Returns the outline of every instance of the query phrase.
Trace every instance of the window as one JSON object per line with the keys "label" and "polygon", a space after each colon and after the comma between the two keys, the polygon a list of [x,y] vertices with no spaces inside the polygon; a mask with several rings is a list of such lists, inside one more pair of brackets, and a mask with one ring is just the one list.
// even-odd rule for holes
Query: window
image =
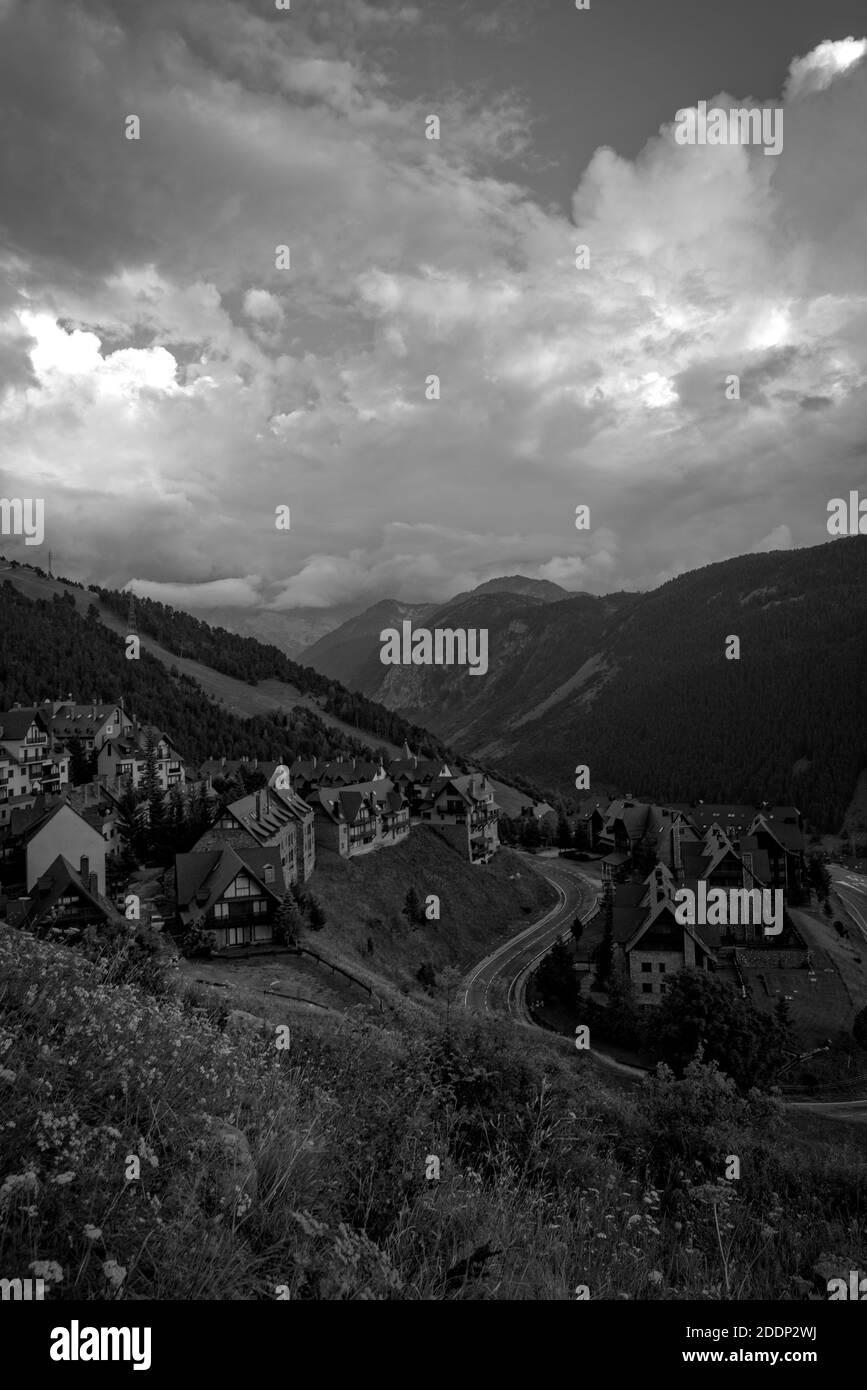
{"label": "window", "polygon": [[233,882],[226,889],[224,895],[227,898],[240,897],[249,897],[253,891],[253,886],[249,878],[240,873]]}
{"label": "window", "polygon": [[652,964],[648,962],[642,962],[641,967],[642,972],[646,973],[652,971]]}
{"label": "window", "polygon": [[215,904],[214,913],[215,920],[224,920],[228,915],[228,904],[224,903]]}
{"label": "window", "polygon": [[665,963],[660,963],[657,970],[661,973],[665,973],[666,969]]}
{"label": "window", "polygon": [[652,983],[646,983],[642,985],[642,994],[650,994],[653,992],[653,988]]}
{"label": "window", "polygon": [[239,926],[237,927],[229,927],[226,931],[226,945],[233,946],[244,944],[245,936],[244,928]]}
{"label": "window", "polygon": [[265,899],[260,897],[252,900],[253,910],[254,915],[262,915],[266,913],[267,909],[267,903]]}

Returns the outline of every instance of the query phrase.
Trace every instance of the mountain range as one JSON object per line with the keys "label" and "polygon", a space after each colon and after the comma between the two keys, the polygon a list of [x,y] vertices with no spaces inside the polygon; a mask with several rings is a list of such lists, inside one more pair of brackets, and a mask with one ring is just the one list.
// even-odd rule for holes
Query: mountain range
{"label": "mountain range", "polygon": [[[385,600],[343,624],[301,654],[302,660],[489,764],[509,768],[561,793],[573,790],[576,765],[589,765],[591,780],[666,799],[796,802],[817,827],[838,828],[867,757],[867,538],[853,536],[808,549],[749,555],[702,567],[647,593],[575,594],[519,576],[494,581],[441,605],[407,605]],[[466,667],[384,666],[380,660],[379,632],[409,618],[430,628],[487,628],[489,669],[483,677],[470,678]],[[740,639],[736,659],[731,637]]]}

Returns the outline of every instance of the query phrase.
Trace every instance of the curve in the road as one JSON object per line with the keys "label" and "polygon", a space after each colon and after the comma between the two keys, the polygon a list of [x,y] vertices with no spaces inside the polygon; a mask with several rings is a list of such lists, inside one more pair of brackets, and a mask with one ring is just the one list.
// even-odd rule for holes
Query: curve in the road
{"label": "curve in the road", "polygon": [[[491,1012],[489,993],[495,981],[506,986],[505,1000],[508,1014],[516,1023],[544,1031],[529,1015],[525,997],[527,982],[532,971],[557,939],[568,936],[568,925],[583,903],[583,888],[596,886],[580,872],[555,861],[556,868],[547,861],[544,869],[534,863],[532,868],[554,886],[559,901],[540,918],[487,956],[465,976],[462,986],[462,1002],[465,1008],[480,1007],[483,1012]],[[843,1117],[860,1120],[862,1110],[867,1121],[867,1097],[853,1100],[813,1100],[784,1102],[787,1109],[835,1112]],[[620,1063],[595,1049],[590,1049],[592,1057],[613,1070],[639,1078],[647,1074],[646,1070]],[[551,874],[562,875],[573,888],[571,895]],[[597,898],[581,916],[584,921],[596,910]],[[534,951],[529,960],[521,959],[529,949]],[[866,880],[862,891],[867,891]]]}

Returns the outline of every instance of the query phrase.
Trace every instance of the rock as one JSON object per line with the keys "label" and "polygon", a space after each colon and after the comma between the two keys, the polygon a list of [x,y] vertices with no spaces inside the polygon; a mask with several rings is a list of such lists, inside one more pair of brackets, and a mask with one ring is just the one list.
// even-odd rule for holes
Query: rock
{"label": "rock", "polygon": [[251,1031],[261,1032],[267,1021],[261,1016],[257,1016],[243,1010],[234,1009],[229,1012],[226,1024],[226,1031],[238,1036],[248,1036]]}
{"label": "rock", "polygon": [[246,1137],[241,1130],[225,1121],[214,1121],[215,1154],[211,1167],[211,1176],[215,1185],[217,1202],[222,1209],[236,1208],[241,1215],[258,1195],[258,1178],[256,1166]]}

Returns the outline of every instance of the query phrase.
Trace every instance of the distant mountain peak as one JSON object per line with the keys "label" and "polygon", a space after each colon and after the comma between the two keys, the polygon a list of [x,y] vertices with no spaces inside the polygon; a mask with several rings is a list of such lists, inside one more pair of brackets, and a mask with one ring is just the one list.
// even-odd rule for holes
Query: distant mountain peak
{"label": "distant mountain peak", "polygon": [[572,592],[551,581],[540,579],[534,579],[520,575],[493,578],[484,582],[469,592],[475,595],[487,593],[503,592],[537,598],[546,602],[553,602],[572,597]]}

